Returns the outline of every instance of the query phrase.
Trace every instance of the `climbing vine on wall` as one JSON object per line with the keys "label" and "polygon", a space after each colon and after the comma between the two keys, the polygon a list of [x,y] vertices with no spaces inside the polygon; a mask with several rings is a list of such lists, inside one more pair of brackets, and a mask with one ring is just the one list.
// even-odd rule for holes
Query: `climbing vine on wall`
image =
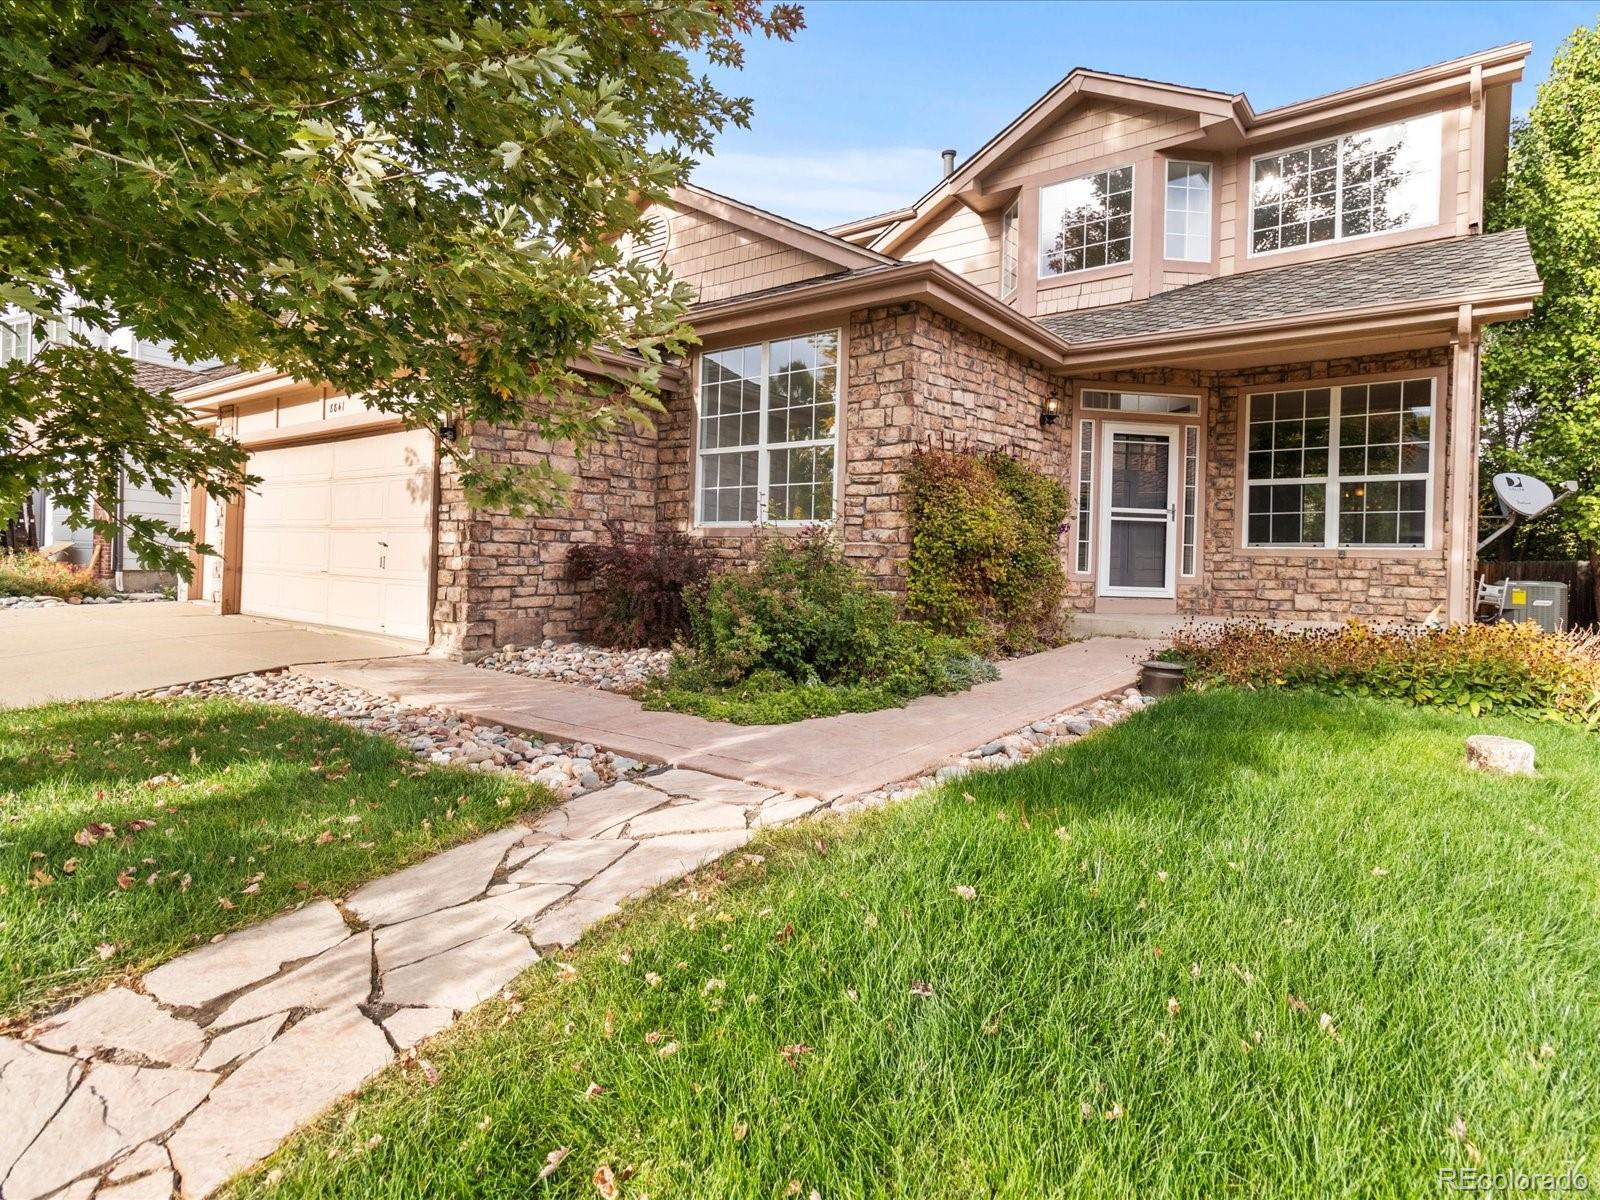
{"label": "climbing vine on wall", "polygon": [[986,652],[1026,653],[1060,643],[1065,637],[1062,603],[1065,581],[1059,557],[1059,541],[1068,510],[1067,491],[1057,480],[1004,454],[926,450],[915,455],[909,477],[912,541],[907,594],[907,614],[941,632],[965,638]]}

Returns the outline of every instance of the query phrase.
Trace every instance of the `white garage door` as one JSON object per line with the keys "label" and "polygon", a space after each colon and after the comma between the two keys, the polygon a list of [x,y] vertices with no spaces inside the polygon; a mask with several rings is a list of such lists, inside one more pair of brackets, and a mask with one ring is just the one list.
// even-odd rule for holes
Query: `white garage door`
{"label": "white garage door", "polygon": [[429,561],[431,547],[434,449],[430,433],[405,431],[259,451],[250,455],[248,471],[263,480],[248,496],[244,508],[240,609],[244,613],[373,632],[422,641],[428,639]]}

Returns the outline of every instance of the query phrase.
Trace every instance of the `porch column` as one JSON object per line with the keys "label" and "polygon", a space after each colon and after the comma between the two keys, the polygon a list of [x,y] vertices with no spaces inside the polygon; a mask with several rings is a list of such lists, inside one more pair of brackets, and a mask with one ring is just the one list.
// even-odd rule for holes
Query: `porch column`
{"label": "porch column", "polygon": [[1448,508],[1447,531],[1447,597],[1446,618],[1452,625],[1472,620],[1477,526],[1477,454],[1479,411],[1478,337],[1474,329],[1471,305],[1460,305],[1457,330],[1452,346],[1452,397],[1447,460],[1446,491]]}

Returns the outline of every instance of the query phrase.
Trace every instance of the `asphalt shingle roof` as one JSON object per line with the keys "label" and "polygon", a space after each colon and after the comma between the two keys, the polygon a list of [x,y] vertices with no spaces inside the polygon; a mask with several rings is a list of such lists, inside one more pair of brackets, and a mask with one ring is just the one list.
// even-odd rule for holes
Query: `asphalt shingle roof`
{"label": "asphalt shingle roof", "polygon": [[169,389],[179,389],[197,382],[202,373],[191,368],[143,361],[134,363],[134,382],[148,392],[158,392]]}
{"label": "asphalt shingle roof", "polygon": [[1215,327],[1276,318],[1336,313],[1344,310],[1428,300],[1443,300],[1522,285],[1537,288],[1539,279],[1524,230],[1519,229],[1493,234],[1452,239],[1223,276],[1168,291],[1144,300],[1038,318],[1040,324],[1070,344],[1157,334],[1180,334]]}

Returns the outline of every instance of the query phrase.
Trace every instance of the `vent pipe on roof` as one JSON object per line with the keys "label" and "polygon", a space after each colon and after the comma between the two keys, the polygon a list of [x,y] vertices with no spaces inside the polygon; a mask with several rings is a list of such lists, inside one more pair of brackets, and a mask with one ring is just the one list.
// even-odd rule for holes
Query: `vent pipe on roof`
{"label": "vent pipe on roof", "polygon": [[953,149],[946,149],[942,151],[943,167],[943,176],[947,178],[954,174],[957,151]]}

